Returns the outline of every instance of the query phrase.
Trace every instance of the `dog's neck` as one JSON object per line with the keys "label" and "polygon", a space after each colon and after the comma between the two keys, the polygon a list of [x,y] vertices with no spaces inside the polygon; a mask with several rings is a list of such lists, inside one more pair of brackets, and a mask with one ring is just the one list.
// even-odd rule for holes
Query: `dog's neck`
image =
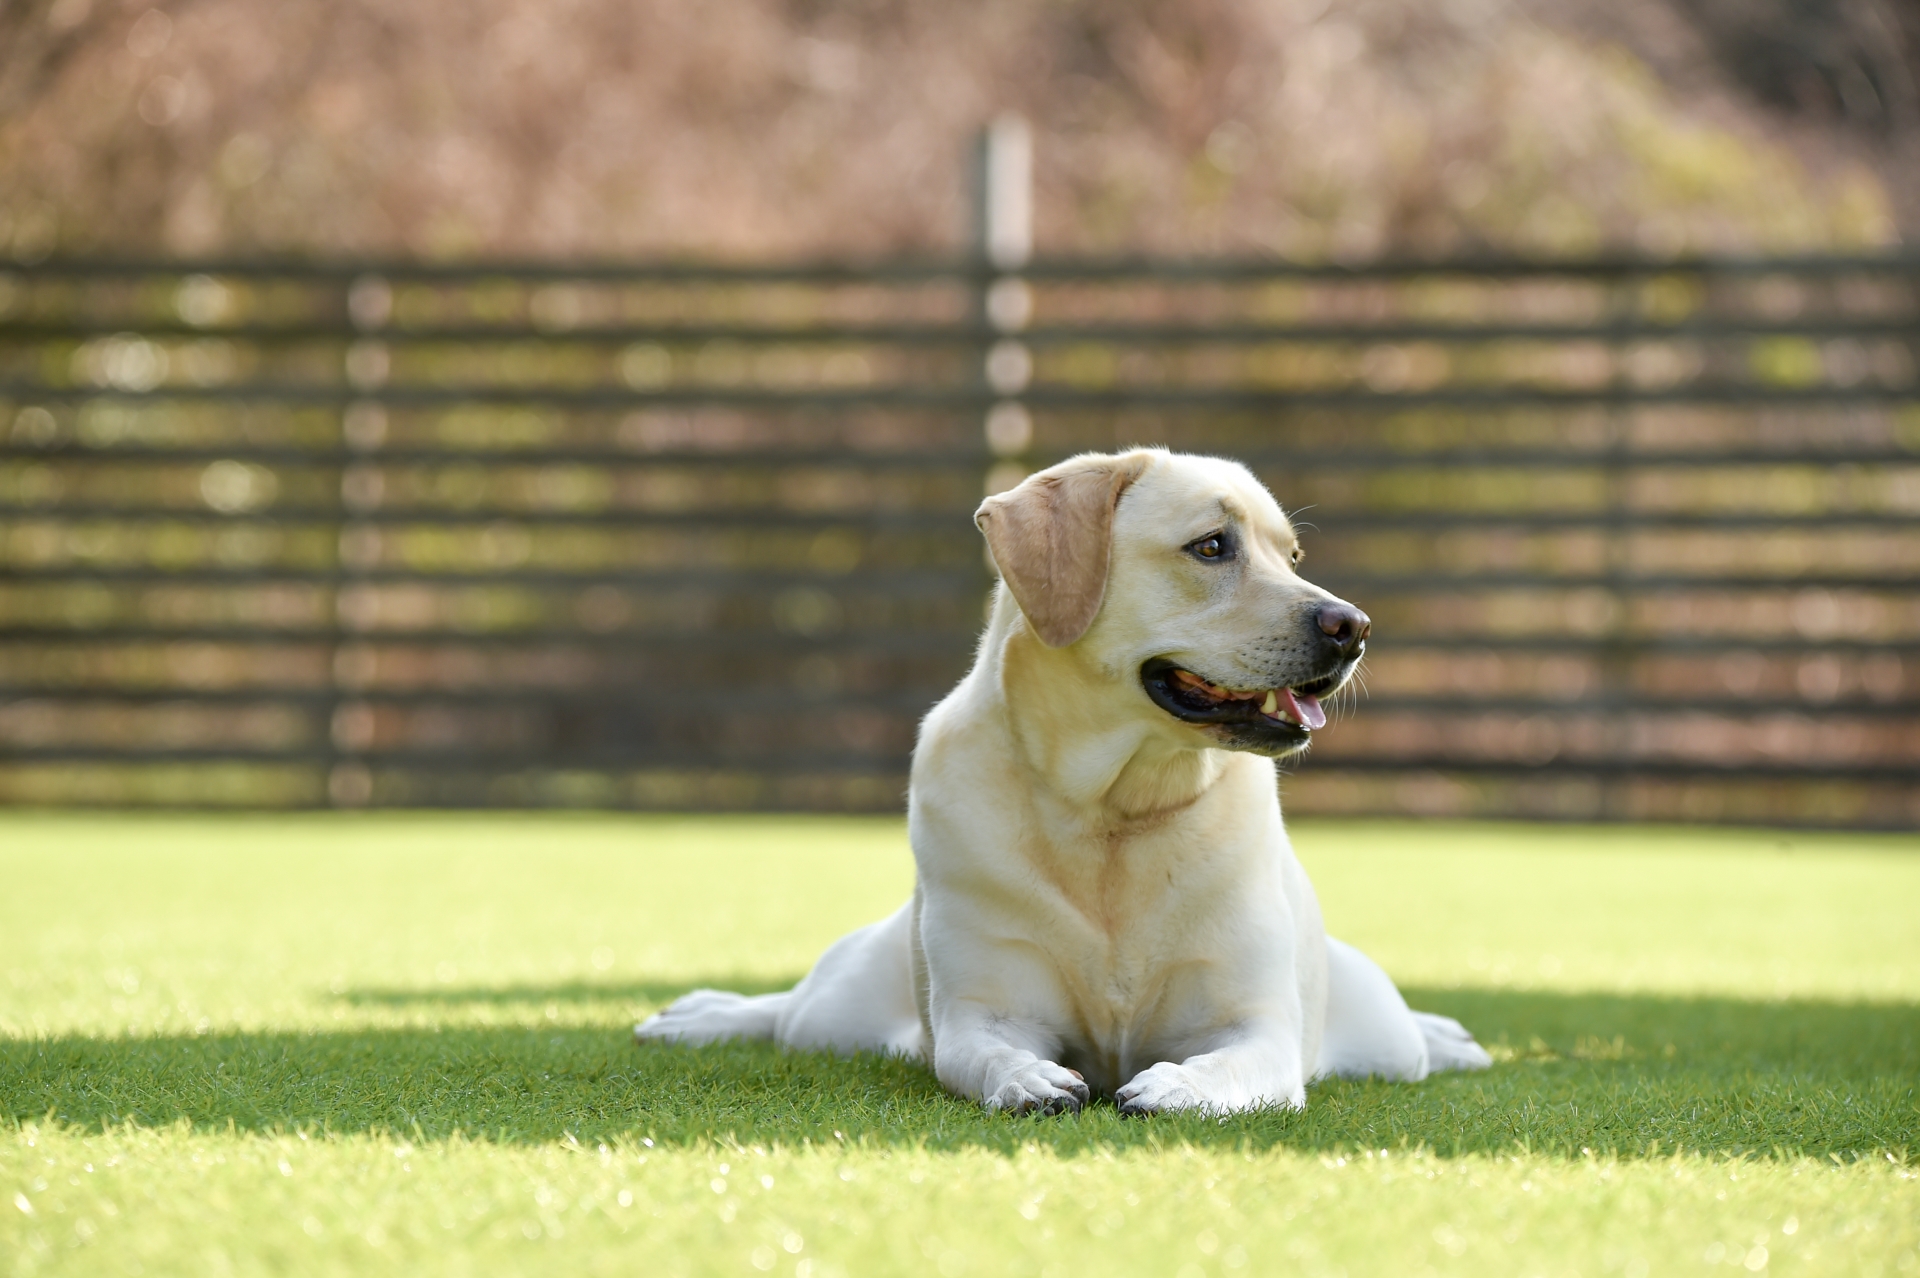
{"label": "dog's neck", "polygon": [[1074,645],[1058,649],[1046,647],[1003,602],[989,631],[985,654],[994,668],[984,673],[997,675],[1014,741],[1036,776],[1061,800],[1097,819],[1130,821],[1171,813],[1194,803],[1219,779],[1228,757],[1225,751],[1193,746],[1114,695],[1114,683],[1126,673],[1102,670]]}

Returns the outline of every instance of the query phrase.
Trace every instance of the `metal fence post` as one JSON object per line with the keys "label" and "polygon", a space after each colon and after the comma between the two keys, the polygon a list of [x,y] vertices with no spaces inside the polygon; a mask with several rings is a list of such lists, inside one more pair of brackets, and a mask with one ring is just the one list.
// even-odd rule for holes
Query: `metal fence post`
{"label": "metal fence post", "polygon": [[1003,113],[982,130],[978,156],[976,250],[981,263],[981,288],[976,317],[988,334],[983,351],[982,373],[993,398],[983,424],[987,446],[994,461],[984,480],[988,494],[1014,486],[1029,473],[1028,455],[1034,438],[1031,414],[1020,398],[1033,377],[1033,354],[1017,336],[1033,317],[1032,288],[1019,273],[1032,256],[1032,139],[1027,121],[1016,115]]}
{"label": "metal fence post", "polygon": [[338,494],[340,515],[334,583],[333,645],[330,674],[332,693],[326,725],[332,758],[327,774],[327,802],[337,808],[365,807],[374,798],[373,774],[364,757],[375,743],[377,725],[373,707],[364,700],[364,691],[374,678],[372,651],[357,639],[366,626],[366,596],[359,584],[382,557],[382,537],[379,525],[366,517],[381,504],[384,475],[372,457],[385,443],[388,426],[387,410],[374,396],[385,386],[390,369],[389,348],[376,336],[392,316],[392,286],[379,275],[367,274],[353,279],[346,292],[347,318],[356,336],[345,346],[343,374],[355,397],[344,408],[341,420],[342,465]]}

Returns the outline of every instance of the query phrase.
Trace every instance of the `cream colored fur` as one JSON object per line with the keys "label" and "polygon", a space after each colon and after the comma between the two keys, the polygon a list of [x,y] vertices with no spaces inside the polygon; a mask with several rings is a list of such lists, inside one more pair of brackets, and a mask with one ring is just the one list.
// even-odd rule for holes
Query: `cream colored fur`
{"label": "cream colored fur", "polygon": [[[1318,674],[1314,616],[1334,599],[1297,574],[1295,532],[1269,492],[1237,463],[1143,450],[1074,458],[983,504],[978,520],[1004,576],[972,671],[924,720],[913,762],[908,823],[919,879],[903,910],[836,943],[793,991],[757,997],[697,990],[635,1028],[641,1041],[770,1037],[789,1047],[893,1051],[925,1058],[948,1089],[994,1108],[1057,1113],[1109,1094],[1128,1112],[1304,1105],[1306,1083],[1324,1072],[1418,1080],[1435,1069],[1484,1067],[1489,1058],[1455,1021],[1409,1011],[1390,979],[1359,952],[1325,937],[1318,904],[1282,825],[1273,759],[1234,748],[1230,732],[1177,719],[1142,691],[1142,663],[1162,657],[1228,688],[1294,687]],[[1225,528],[1238,551],[1232,563],[1202,562],[1188,547]]]}

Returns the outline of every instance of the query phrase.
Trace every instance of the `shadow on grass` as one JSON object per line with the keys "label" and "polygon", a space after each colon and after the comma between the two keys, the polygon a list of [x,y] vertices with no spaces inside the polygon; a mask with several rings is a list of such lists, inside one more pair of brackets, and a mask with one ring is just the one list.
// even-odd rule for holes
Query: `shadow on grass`
{"label": "shadow on grass", "polygon": [[422,1009],[480,1006],[501,1007],[555,1004],[612,1003],[658,1006],[701,986],[749,994],[773,993],[793,987],[797,976],[770,980],[764,977],[724,976],[702,978],[697,982],[644,982],[602,983],[581,981],[550,985],[400,987],[348,990],[337,997],[351,1005]]}
{"label": "shadow on grass", "polygon": [[[1914,1063],[1920,1059],[1920,1007],[1454,990],[1408,990],[1413,1005],[1461,1017],[1503,1059],[1486,1073],[1441,1076],[1418,1085],[1331,1081],[1313,1087],[1306,1112],[1124,1121],[1104,1102],[1074,1119],[1011,1119],[950,1098],[920,1065],[870,1056],[848,1061],[747,1043],[697,1049],[634,1046],[623,1022],[588,1028],[453,1027],[108,1039],[80,1037],[0,1041],[0,1114],[20,1122],[51,1116],[74,1125],[195,1123],[258,1130],[384,1131],[541,1143],[571,1133],[581,1140],[693,1142],[727,1135],[746,1143],[825,1141],[1015,1148],[1034,1141],[1063,1151],[1168,1143],[1325,1149],[1425,1145],[1444,1155],[1528,1148],[1537,1153],[1687,1151],[1845,1155],[1920,1146]],[[361,991],[349,1002],[414,1004],[660,1001],[687,987],[586,985],[492,990]]]}

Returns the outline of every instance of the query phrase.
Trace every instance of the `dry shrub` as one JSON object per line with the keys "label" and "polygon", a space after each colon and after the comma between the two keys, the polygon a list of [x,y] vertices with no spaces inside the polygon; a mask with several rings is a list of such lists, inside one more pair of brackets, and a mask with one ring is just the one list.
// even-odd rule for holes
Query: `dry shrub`
{"label": "dry shrub", "polygon": [[783,256],[954,250],[968,239],[968,150],[980,122],[1002,108],[1025,112],[1037,128],[1039,243],[1051,250],[1265,251],[1308,256],[1493,247],[1526,251],[1787,249],[1882,244],[1896,236],[1883,187],[1867,168],[1835,159],[1813,173],[1769,132],[1765,115],[1674,95],[1622,47],[1546,26],[1500,0],[994,0],[965,4],[910,0],[418,0],[174,0],[161,9],[109,0],[15,0],[0,12],[0,249],[28,259],[55,250]]}

